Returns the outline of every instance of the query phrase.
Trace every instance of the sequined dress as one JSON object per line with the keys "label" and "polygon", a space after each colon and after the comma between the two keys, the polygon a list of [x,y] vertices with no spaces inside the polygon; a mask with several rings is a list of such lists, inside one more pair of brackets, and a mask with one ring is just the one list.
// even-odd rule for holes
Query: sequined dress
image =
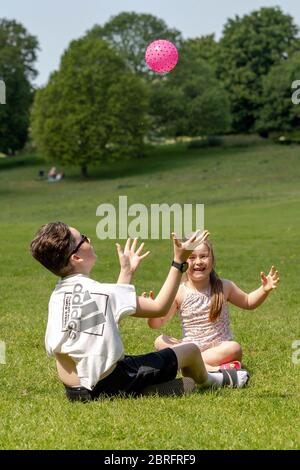
{"label": "sequined dress", "polygon": [[199,292],[189,288],[183,282],[184,295],[179,312],[182,328],[183,337],[182,341],[187,342],[195,342],[202,351],[212,347],[217,346],[220,342],[232,340],[233,336],[230,327],[229,312],[227,302],[224,303],[221,314],[215,322],[211,322],[209,319],[209,314],[211,302],[211,287],[209,286],[207,290],[202,292]]}

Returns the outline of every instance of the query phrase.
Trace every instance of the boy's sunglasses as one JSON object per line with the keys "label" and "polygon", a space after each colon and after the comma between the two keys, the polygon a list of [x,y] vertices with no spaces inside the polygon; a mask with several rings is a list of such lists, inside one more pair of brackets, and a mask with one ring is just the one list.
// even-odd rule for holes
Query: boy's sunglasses
{"label": "boy's sunglasses", "polygon": [[70,258],[70,257],[78,251],[83,243],[86,242],[90,243],[90,241],[88,237],[83,234],[81,234],[81,239],[80,241],[75,248],[68,256],[66,259],[66,263]]}

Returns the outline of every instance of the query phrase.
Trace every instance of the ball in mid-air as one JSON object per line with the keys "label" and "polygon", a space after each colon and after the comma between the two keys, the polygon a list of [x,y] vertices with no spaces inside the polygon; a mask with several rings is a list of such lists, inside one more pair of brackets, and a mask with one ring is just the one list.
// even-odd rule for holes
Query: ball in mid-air
{"label": "ball in mid-air", "polygon": [[176,46],[171,42],[167,40],[160,39],[154,41],[148,45],[145,56],[145,60],[149,68],[154,71],[158,73],[167,73],[171,71],[176,65],[178,61],[178,52]]}

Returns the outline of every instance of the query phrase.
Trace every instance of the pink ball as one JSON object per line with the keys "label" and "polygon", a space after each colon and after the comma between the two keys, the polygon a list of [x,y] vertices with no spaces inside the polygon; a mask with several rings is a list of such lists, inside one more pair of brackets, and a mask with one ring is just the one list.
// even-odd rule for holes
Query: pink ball
{"label": "pink ball", "polygon": [[173,43],[167,40],[158,39],[154,41],[148,45],[145,56],[145,60],[149,68],[154,71],[158,73],[166,73],[171,71],[176,65],[178,61],[178,53],[177,49]]}

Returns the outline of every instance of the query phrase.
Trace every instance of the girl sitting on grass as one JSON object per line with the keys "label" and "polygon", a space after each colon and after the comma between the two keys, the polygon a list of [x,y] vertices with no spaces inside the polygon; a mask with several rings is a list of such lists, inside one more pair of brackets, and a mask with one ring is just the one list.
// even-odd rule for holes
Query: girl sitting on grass
{"label": "girl sitting on grass", "polygon": [[[155,348],[159,350],[170,347],[180,343],[195,343],[200,349],[206,368],[210,371],[222,369],[241,368],[242,350],[240,344],[234,341],[230,328],[228,302],[243,309],[252,310],[262,304],[272,290],[276,288],[279,282],[278,272],[273,265],[268,275],[262,272],[260,274],[262,284],[259,288],[248,294],[244,292],[232,281],[219,278],[215,270],[215,259],[212,244],[207,239],[187,258],[186,275],[179,288],[171,308],[165,317],[148,319],[148,324],[151,328],[156,329],[161,327],[179,311],[180,319],[184,338],[180,340],[161,334],[155,341]],[[153,299],[153,292],[149,294]]]}

